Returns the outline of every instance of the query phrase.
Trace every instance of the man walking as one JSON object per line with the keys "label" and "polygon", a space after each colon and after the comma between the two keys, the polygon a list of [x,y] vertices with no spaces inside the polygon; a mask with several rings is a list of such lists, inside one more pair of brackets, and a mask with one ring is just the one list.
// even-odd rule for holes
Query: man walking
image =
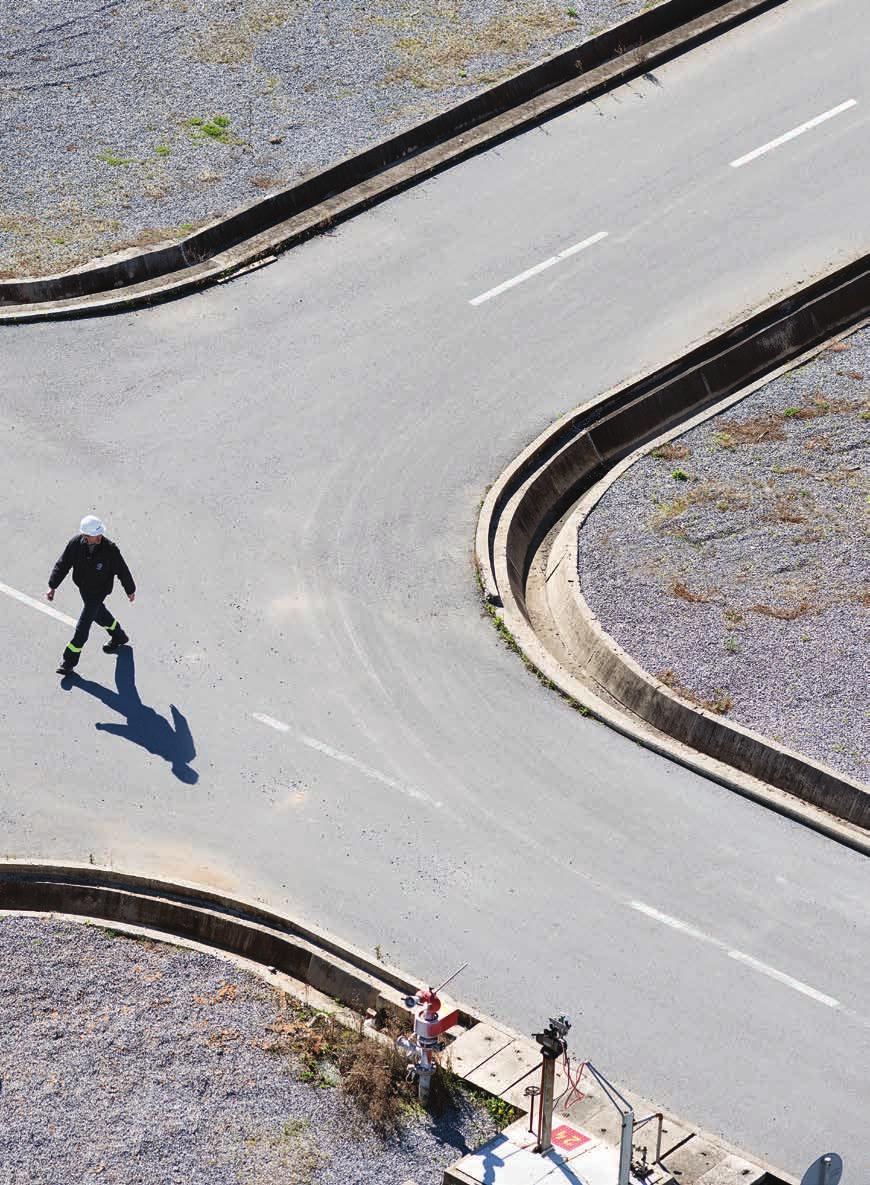
{"label": "man walking", "polygon": [[115,575],[119,579],[131,603],[135,598],[135,583],[118,546],[104,535],[104,525],[97,516],[89,515],[81,520],[80,532],[69,541],[53,568],[48,582],[47,599],[52,602],[56,590],[70,570],[83,600],[83,607],[72,639],[65,648],[57,674],[70,674],[77,664],[93,622],[106,628],[110,639],[103,649],[107,654],[115,653],[129,641],[129,637],[103,603],[113,589]]}

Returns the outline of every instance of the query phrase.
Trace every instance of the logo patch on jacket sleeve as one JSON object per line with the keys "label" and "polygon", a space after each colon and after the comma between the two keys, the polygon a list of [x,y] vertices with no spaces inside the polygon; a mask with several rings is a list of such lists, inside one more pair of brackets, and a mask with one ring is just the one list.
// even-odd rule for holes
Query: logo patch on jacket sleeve
{"label": "logo patch on jacket sleeve", "polygon": [[103,565],[101,561],[96,564],[96,570],[98,571],[102,570]]}

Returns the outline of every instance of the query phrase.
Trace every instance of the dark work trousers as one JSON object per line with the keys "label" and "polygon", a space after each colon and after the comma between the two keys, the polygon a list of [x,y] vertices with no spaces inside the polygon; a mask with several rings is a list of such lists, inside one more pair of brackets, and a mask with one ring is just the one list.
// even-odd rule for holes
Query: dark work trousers
{"label": "dark work trousers", "polygon": [[123,631],[117,621],[106,607],[103,600],[99,598],[83,598],[83,608],[78,620],[73,638],[67,645],[63,653],[62,660],[63,664],[69,667],[75,667],[79,660],[80,654],[89,636],[91,625],[95,622],[109,631],[110,639]]}

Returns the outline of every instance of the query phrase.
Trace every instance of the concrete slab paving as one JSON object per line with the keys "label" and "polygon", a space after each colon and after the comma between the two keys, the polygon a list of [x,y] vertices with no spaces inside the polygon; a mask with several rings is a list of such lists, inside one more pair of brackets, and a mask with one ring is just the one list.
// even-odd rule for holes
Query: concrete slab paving
{"label": "concrete slab paving", "polygon": [[449,1046],[446,1062],[453,1073],[460,1077],[465,1078],[493,1056],[510,1045],[512,1041],[511,1035],[491,1025],[483,1023],[475,1026],[465,1032]]}
{"label": "concrete slab paving", "polygon": [[493,1094],[501,1095],[520,1080],[525,1078],[534,1067],[540,1065],[541,1059],[537,1046],[531,1046],[525,1041],[515,1041],[495,1053],[486,1061],[464,1076],[466,1080],[489,1091]]}

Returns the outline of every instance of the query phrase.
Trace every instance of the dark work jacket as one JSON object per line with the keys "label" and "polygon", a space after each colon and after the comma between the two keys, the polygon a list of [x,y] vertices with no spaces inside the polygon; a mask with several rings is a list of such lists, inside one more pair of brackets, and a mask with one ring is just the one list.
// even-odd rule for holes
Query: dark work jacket
{"label": "dark work jacket", "polygon": [[105,599],[112,591],[115,575],[119,579],[125,591],[129,595],[135,592],[135,583],[117,545],[104,536],[91,553],[84,535],[75,535],[67,544],[52,570],[48,584],[51,589],[57,588],[71,569],[74,583],[78,586],[83,597]]}

